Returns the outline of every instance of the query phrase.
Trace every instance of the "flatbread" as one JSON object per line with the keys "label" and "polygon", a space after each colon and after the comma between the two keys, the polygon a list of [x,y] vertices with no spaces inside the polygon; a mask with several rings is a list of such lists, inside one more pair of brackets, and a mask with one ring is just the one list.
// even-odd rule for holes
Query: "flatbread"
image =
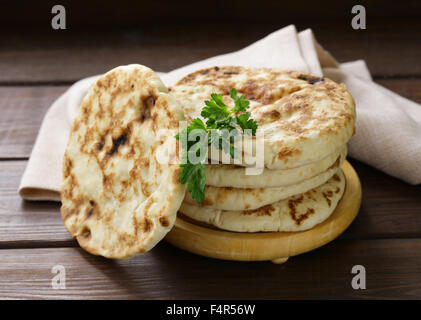
{"label": "flatbread", "polygon": [[[338,84],[329,79],[302,72],[280,70],[265,68],[249,68],[237,66],[223,66],[199,70],[184,77],[171,87],[170,91],[180,102],[182,100],[187,122],[199,116],[206,100],[210,99],[210,93],[222,93],[225,102],[229,107],[233,107],[233,101],[229,97],[230,88],[236,88],[239,94],[243,94],[250,102],[250,111],[253,118],[257,121],[259,128],[264,134],[263,155],[264,153],[264,167],[271,169],[290,169],[319,161],[328,155],[333,153],[346,143],[354,133],[356,113],[354,101],[351,95],[343,84]],[[261,141],[256,138],[247,138],[252,140],[253,150],[251,154],[246,151],[245,156],[249,161],[240,164],[253,164],[250,160],[256,153],[256,145]]]}
{"label": "flatbread", "polygon": [[156,156],[164,153],[173,158],[173,162],[179,161],[176,152],[171,153],[177,141],[173,137],[178,131],[179,122],[184,119],[183,112],[178,102],[169,94],[167,89],[157,75],[149,68],[139,65],[129,65],[116,68],[101,76],[90,89],[82,102],[72,128],[64,159],[63,170],[63,182],[61,190],[61,212],[64,223],[71,235],[76,238],[82,248],[93,254],[100,255],[110,258],[127,258],[151,249],[172,227],[185,193],[185,186],[178,182],[180,170],[179,164],[162,163]]}
{"label": "flatbread", "polygon": [[216,209],[199,207],[183,202],[179,211],[186,216],[196,221],[212,225],[220,229],[239,232],[290,232],[307,230],[324,221],[332,214],[343,194],[345,189],[345,178],[341,169],[332,178],[322,185],[306,192],[254,210],[244,211],[225,211]]}
{"label": "flatbread", "polygon": [[190,193],[186,193],[184,201],[188,203],[202,207],[207,207],[216,209],[237,211],[242,210],[253,210],[261,207],[289,197],[294,195],[303,193],[324,183],[332,177],[339,169],[345,159],[345,155],[340,155],[335,162],[327,169],[323,172],[315,176],[295,184],[283,187],[263,188],[239,188],[223,187],[205,186],[205,198],[201,206],[192,198]]}
{"label": "flatbread", "polygon": [[323,172],[333,165],[341,154],[345,158],[347,150],[346,144],[340,148],[340,150],[329,155],[319,161],[291,169],[279,170],[264,169],[259,175],[247,175],[245,167],[227,164],[212,164],[206,165],[206,184],[211,186],[220,187],[247,188],[261,188],[284,187],[301,182]]}

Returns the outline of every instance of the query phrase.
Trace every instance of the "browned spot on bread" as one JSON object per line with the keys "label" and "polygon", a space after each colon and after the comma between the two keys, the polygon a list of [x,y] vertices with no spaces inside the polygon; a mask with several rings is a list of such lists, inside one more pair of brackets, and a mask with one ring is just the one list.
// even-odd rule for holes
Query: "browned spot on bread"
{"label": "browned spot on bread", "polygon": [[196,75],[194,74],[190,74],[181,79],[178,83],[187,83],[185,84],[192,82],[196,77]]}
{"label": "browned spot on bread", "polygon": [[113,173],[105,174],[104,172],[102,180],[103,186],[105,190],[111,190],[113,186],[113,179],[115,174]]}
{"label": "browned spot on bread", "polygon": [[120,146],[124,145],[127,141],[128,140],[127,133],[123,133],[118,137],[116,138],[112,138],[112,146],[110,150],[108,151],[107,156],[111,157],[112,156],[116,153],[117,153]]}
{"label": "browned spot on bread", "polygon": [[282,147],[278,153],[278,159],[282,160],[285,162],[287,162],[289,157],[295,156],[301,154],[301,151],[297,149],[290,147]]}
{"label": "browned spot on bread", "polygon": [[242,214],[245,215],[250,215],[255,214],[258,216],[271,216],[273,211],[276,209],[271,205],[270,204],[253,210],[248,210],[242,211]]}
{"label": "browned spot on bread", "polygon": [[150,95],[142,99],[142,104],[143,108],[141,109],[140,120],[142,122],[146,121],[147,119],[151,118],[151,110],[155,104],[156,100],[156,98],[154,95],[150,94]]}
{"label": "browned spot on bread", "polygon": [[298,77],[298,79],[303,80],[308,82],[308,83],[313,85],[317,83],[325,81],[323,77],[317,77],[307,74],[300,74]]}
{"label": "browned spot on bread", "polygon": [[304,199],[304,195],[302,195],[295,199],[290,199],[288,202],[288,206],[290,210],[290,215],[296,224],[297,225],[299,225],[312,214],[316,211],[312,208],[308,208],[305,214],[298,216],[297,210],[297,206],[301,203],[302,203]]}
{"label": "browned spot on bread", "polygon": [[101,151],[103,148],[105,144],[105,143],[103,140],[101,141],[96,144],[96,149],[97,151]]}
{"label": "browned spot on bread", "polygon": [[89,205],[87,212],[86,210],[86,219],[88,219],[93,215],[96,210],[96,204],[94,200],[90,200],[89,203],[90,207]]}
{"label": "browned spot on bread", "polygon": [[91,229],[90,231],[89,227],[85,226],[82,230],[80,234],[82,238],[87,239],[91,238]]}
{"label": "browned spot on bread", "polygon": [[341,156],[339,156],[336,160],[328,169],[328,170],[331,169],[338,168],[340,163]]}
{"label": "browned spot on bread", "polygon": [[147,214],[150,208],[154,202],[154,199],[153,198],[149,198],[147,201],[147,203],[146,203],[144,211],[145,215]]}
{"label": "browned spot on bread", "polygon": [[206,199],[206,195],[205,198],[202,203],[203,206],[210,206],[214,204],[215,203],[211,200],[207,198]]}
{"label": "browned spot on bread", "polygon": [[244,94],[247,99],[257,101],[263,104],[267,104],[275,100],[274,92],[273,88],[272,88],[267,85],[262,86],[258,81],[253,79],[250,79],[245,82],[243,86],[239,87],[238,90],[240,93]]}
{"label": "browned spot on bread", "polygon": [[305,133],[305,129],[298,123],[288,122],[285,121],[278,124],[278,128],[288,132],[293,133],[297,135],[301,135],[301,134]]}
{"label": "browned spot on bread", "polygon": [[292,216],[293,219],[297,225],[299,225],[311,215],[314,214],[315,210],[312,208],[308,208],[305,214],[299,215],[301,216],[297,218],[297,216],[296,215]]}
{"label": "browned spot on bread", "polygon": [[[289,200],[289,203],[292,205],[297,205],[303,202],[304,198],[303,195],[300,195],[298,198]],[[290,205],[289,206],[290,208]]]}
{"label": "browned spot on bread", "polygon": [[86,219],[89,219],[92,215],[94,211],[94,208],[90,208],[87,212],[86,215]]}
{"label": "browned spot on bread", "polygon": [[266,112],[261,113],[261,117],[269,118],[273,120],[274,120],[278,119],[281,115],[281,113],[279,111],[275,110],[271,110]]}
{"label": "browned spot on bread", "polygon": [[150,185],[147,181],[141,180],[140,179],[141,189],[142,193],[147,197],[151,196],[150,195],[149,189]]}
{"label": "browned spot on bread", "polygon": [[74,120],[72,127],[72,131],[78,131],[80,127],[80,122],[76,120],[75,122]]}
{"label": "browned spot on bread", "polygon": [[161,226],[166,227],[167,227],[171,224],[170,223],[167,217],[165,216],[161,216],[159,219],[159,221],[161,225]]}
{"label": "browned spot on bread", "polygon": [[77,186],[78,188],[78,182],[75,176],[70,172],[68,176],[67,175],[68,182],[65,187],[61,190],[61,193],[64,198],[69,199],[73,198],[73,191]]}
{"label": "browned spot on bread", "polygon": [[332,202],[330,198],[332,197],[333,193],[333,192],[329,190],[330,191],[323,192],[322,194],[326,201],[329,207],[330,207]]}
{"label": "browned spot on bread", "polygon": [[181,168],[178,168],[178,169],[174,171],[172,179],[173,181],[173,183],[179,183],[179,179],[181,170]]}
{"label": "browned spot on bread", "polygon": [[225,75],[237,75],[240,73],[233,71],[226,71],[222,73]]}
{"label": "browned spot on bread", "polygon": [[73,163],[71,159],[66,155],[64,158],[64,162],[63,171],[64,178],[68,177],[71,173],[71,171],[73,168]]}
{"label": "browned spot on bread", "polygon": [[[82,114],[81,116],[82,122],[86,124],[88,122],[89,118],[89,111],[88,104],[84,104],[86,105],[82,105],[81,110],[82,110]],[[76,127],[79,128],[79,125]]]}
{"label": "browned spot on bread", "polygon": [[145,217],[144,220],[143,227],[143,231],[146,233],[150,232],[152,229],[153,223],[149,218]]}
{"label": "browned spot on bread", "polygon": [[313,198],[313,194],[314,190],[310,190],[304,193],[304,195],[305,197],[311,200],[316,201],[314,197]]}
{"label": "browned spot on bread", "polygon": [[[227,198],[227,192],[233,190],[233,188],[231,187],[222,187],[218,189],[219,191],[217,194],[216,199],[215,199],[217,203],[225,203]],[[209,187],[206,184],[205,186],[205,199],[206,197],[206,192]],[[206,200],[209,201],[211,200]]]}
{"label": "browned spot on bread", "polygon": [[338,182],[342,181],[341,180],[341,179],[338,174],[335,174],[332,176],[333,180],[334,180]]}

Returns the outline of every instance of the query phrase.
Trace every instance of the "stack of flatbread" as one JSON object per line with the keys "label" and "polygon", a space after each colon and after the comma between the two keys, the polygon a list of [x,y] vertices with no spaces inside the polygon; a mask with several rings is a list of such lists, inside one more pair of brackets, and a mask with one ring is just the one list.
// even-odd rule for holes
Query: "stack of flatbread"
{"label": "stack of flatbread", "polygon": [[[226,105],[233,108],[233,102],[229,96],[230,89],[234,88],[251,102],[249,111],[258,124],[258,129],[264,133],[263,140],[256,140],[255,144],[262,143],[264,170],[258,175],[247,174],[245,159],[243,164],[208,164],[206,168],[206,187],[204,203],[199,204],[187,192],[179,212],[192,219],[226,230],[242,232],[279,231],[297,231],[309,229],[328,218],[343,195],[345,187],[345,181],[341,166],[346,156],[346,143],[354,133],[355,117],[355,105],[351,95],[344,86],[327,79],[300,72],[226,66],[204,69],[188,75],[171,87],[170,92],[181,104],[184,110],[187,122],[199,116],[205,100],[209,99],[211,93],[222,93]],[[254,153],[259,150],[255,146]]]}
{"label": "stack of flatbread", "polygon": [[[340,167],[346,156],[346,143],[354,133],[355,109],[353,99],[345,87],[330,80],[299,72],[233,67],[217,67],[196,72],[185,77],[168,90],[154,71],[142,65],[130,65],[116,68],[101,76],[92,86],[83,100],[73,124],[63,163],[63,181],[61,189],[61,213],[65,226],[86,251],[110,258],[127,258],[149,250],[171,230],[178,213],[222,229],[243,232],[278,231],[295,231],[308,229],[326,219],[334,210],[344,191],[345,179]],[[245,164],[207,164],[205,198],[201,206],[194,201],[179,180],[181,159],[179,151],[181,147],[175,137],[179,130],[179,122],[200,117],[201,110],[211,93],[221,93],[227,105],[232,106],[229,90],[235,88],[250,101],[250,111],[264,135],[262,142],[256,139],[255,144],[263,143],[263,172],[258,175],[247,175]],[[163,154],[169,161],[162,161]]]}

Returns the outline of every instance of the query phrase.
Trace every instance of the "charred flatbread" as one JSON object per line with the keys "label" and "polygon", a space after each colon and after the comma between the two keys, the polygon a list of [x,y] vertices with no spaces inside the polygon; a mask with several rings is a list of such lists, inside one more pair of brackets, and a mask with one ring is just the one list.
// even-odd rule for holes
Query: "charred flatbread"
{"label": "charred flatbread", "polygon": [[170,94],[157,75],[149,68],[139,65],[129,65],[116,68],[101,76],[92,86],[82,102],[72,128],[64,158],[61,197],[62,204],[61,211],[63,221],[70,234],[77,239],[82,248],[93,254],[100,255],[110,258],[126,258],[147,251],[163,238],[172,227],[185,193],[185,186],[178,182],[180,167],[174,160],[171,165],[158,159],[158,155],[166,153],[174,158],[178,156],[175,152],[170,154],[176,142],[174,136],[178,131],[179,122],[184,118],[181,106]]}

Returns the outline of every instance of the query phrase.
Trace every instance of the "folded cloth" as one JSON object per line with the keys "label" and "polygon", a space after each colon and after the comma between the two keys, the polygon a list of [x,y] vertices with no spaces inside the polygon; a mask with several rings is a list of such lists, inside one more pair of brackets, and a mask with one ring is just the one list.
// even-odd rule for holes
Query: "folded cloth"
{"label": "folded cloth", "polygon": [[[416,184],[421,183],[421,106],[400,96],[373,82],[365,63],[361,60],[340,64],[316,41],[311,28],[297,33],[295,26],[291,25],[275,32],[239,51],[210,58],[161,75],[162,80],[169,86],[185,75],[201,68],[225,65],[236,65],[256,67],[269,67],[303,71],[330,78],[335,81],[345,83],[355,99],[357,108],[357,126],[356,134],[349,143],[349,154],[355,158],[409,183]],[[82,99],[91,85],[99,76],[94,76],[77,82],[55,101],[45,116],[26,169],[19,188],[19,194],[24,198],[30,200],[48,200],[59,201],[62,170],[62,160],[72,123]]]}

